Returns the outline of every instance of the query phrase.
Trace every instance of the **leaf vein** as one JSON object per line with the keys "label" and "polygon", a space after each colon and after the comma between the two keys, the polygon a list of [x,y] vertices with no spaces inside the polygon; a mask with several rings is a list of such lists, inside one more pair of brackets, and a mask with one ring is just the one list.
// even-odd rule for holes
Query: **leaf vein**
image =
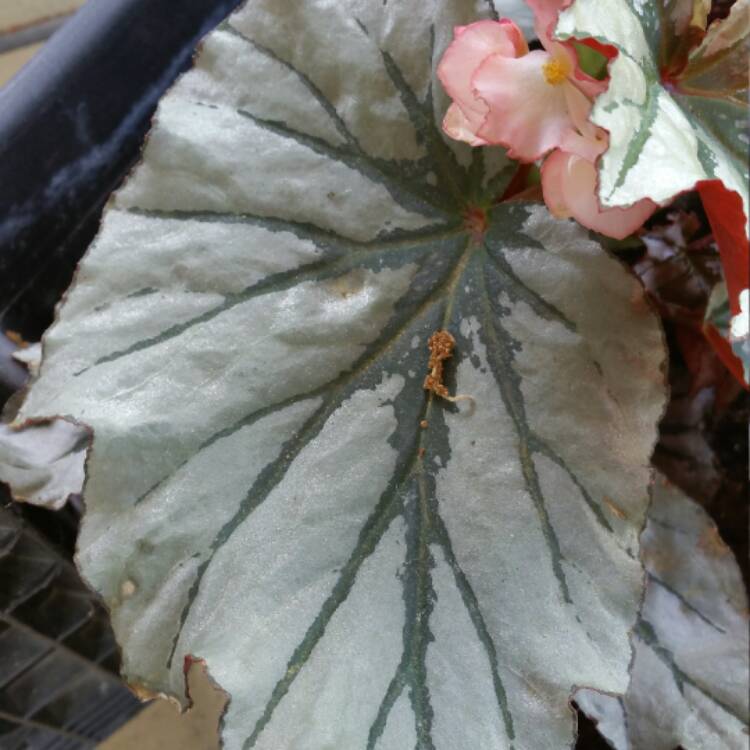
{"label": "leaf vein", "polygon": [[485,246],[487,254],[499,274],[505,281],[503,285],[505,290],[514,301],[522,301],[529,305],[538,316],[550,321],[554,320],[558,322],[571,332],[577,332],[577,326],[561,311],[542,297],[519,278],[506,259],[493,252],[490,246]]}
{"label": "leaf vein", "polygon": [[[420,253],[428,252],[436,241],[460,236],[457,230],[420,235],[415,233],[411,239],[399,239],[394,242],[364,243],[347,255],[337,252],[331,257],[272,275],[238,293],[226,295],[222,303],[189,320],[174,325],[154,336],[140,340],[124,349],[115,351],[99,358],[91,365],[76,372],[75,377],[83,375],[94,367],[109,363],[174,339],[194,327],[208,322],[239,305],[261,296],[281,292],[307,281],[321,281],[357,268],[363,257],[381,255],[385,253],[410,251]],[[154,212],[147,212],[151,216],[155,216]]]}
{"label": "leaf vein", "polygon": [[199,568],[180,617],[180,621],[167,662],[168,668],[172,664],[180,633],[199,590],[201,581],[216,551],[228,540],[235,529],[265,500],[284,477],[288,469],[308,442],[318,434],[330,416],[340,405],[345,397],[348,387],[369,370],[381,356],[409,331],[415,322],[443,299],[452,279],[451,275],[460,262],[461,258],[449,269],[442,283],[435,287],[406,319],[386,328],[380,338],[363,355],[353,368],[327,384],[331,394],[304,424],[300,430],[280,451],[278,457],[261,472],[241,503],[239,508],[219,531],[210,546],[208,555]]}
{"label": "leaf vein", "polygon": [[489,292],[486,281],[484,264],[479,271],[483,287],[483,308],[486,334],[495,346],[488,346],[488,362],[497,382],[503,403],[516,429],[518,440],[518,454],[526,487],[538,514],[542,532],[550,552],[552,569],[557,580],[563,600],[568,604],[572,602],[565,574],[562,565],[563,557],[560,544],[546,508],[546,503],[533,461],[532,437],[526,416],[525,406],[519,383],[519,376],[512,367],[513,353],[512,340],[499,323],[501,317],[493,314]]}

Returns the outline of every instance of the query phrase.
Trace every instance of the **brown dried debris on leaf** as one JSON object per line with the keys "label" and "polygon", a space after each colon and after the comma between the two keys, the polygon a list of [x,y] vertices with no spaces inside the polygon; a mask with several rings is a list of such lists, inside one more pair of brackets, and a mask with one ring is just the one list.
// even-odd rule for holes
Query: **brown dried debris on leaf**
{"label": "brown dried debris on leaf", "polygon": [[453,403],[463,400],[474,402],[473,397],[466,394],[451,396],[443,381],[444,375],[444,362],[452,357],[455,346],[455,339],[451,333],[445,330],[438,330],[429,337],[428,344],[430,355],[428,366],[430,371],[426,377],[423,385],[424,389],[444,399]]}

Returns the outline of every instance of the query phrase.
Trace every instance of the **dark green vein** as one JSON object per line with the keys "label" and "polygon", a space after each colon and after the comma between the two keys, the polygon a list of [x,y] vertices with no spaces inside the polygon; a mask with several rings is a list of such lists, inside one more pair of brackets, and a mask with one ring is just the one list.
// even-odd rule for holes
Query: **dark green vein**
{"label": "dark green vein", "polygon": [[744,725],[748,724],[748,718],[713,694],[680,668],[676,663],[673,653],[660,643],[653,625],[645,619],[641,619],[635,629],[636,635],[648,645],[670,671],[675,682],[681,694],[684,695],[684,686],[688,685],[699,692],[719,707]]}
{"label": "dark green vein", "polygon": [[659,96],[661,89],[658,84],[651,82],[646,79],[647,90],[645,106],[636,105],[641,113],[638,128],[631,138],[625,155],[623,159],[617,179],[610,193],[610,198],[617,189],[623,185],[630,171],[638,161],[646,143],[651,136],[652,129],[657,117]]}
{"label": "dark green vein", "polygon": [[293,74],[308,91],[329,116],[336,129],[345,141],[356,149],[362,151],[359,143],[333,105],[318,86],[306,75],[290,63],[280,57],[271,49],[251,39],[235,28],[227,23],[221,29],[237,37],[253,47],[262,54],[279,64]]}
{"label": "dark green vein", "polygon": [[487,348],[489,365],[497,382],[504,406],[516,429],[518,440],[518,453],[526,488],[535,506],[550,554],[552,570],[558,582],[563,600],[570,605],[572,601],[562,564],[564,558],[561,549],[560,544],[546,508],[546,503],[539,481],[533,459],[532,436],[528,423],[519,377],[513,366],[513,340],[500,324],[503,315],[494,313],[485,276],[484,264],[481,265],[479,274],[483,288],[483,313],[484,325],[482,330],[492,343]]}
{"label": "dark green vein", "polygon": [[296,435],[282,447],[277,458],[262,470],[232,518],[227,521],[219,531],[209,547],[208,556],[199,567],[182,612],[167,662],[170,667],[176,648],[180,633],[199,590],[201,581],[216,551],[226,542],[237,527],[265,500],[284,477],[289,468],[305,446],[319,434],[328,418],[341,405],[349,386],[368,371],[388,349],[392,348],[412,327],[415,322],[423,316],[451,290],[456,270],[461,265],[465,251],[446,272],[442,281],[429,293],[412,314],[385,329],[383,333],[355,364],[351,369],[327,384],[329,389],[329,396],[323,403],[308,419]]}
{"label": "dark green vein", "polygon": [[[243,746],[243,750],[247,750],[253,746],[323,635],[330,619],[348,595],[363,561],[372,553],[393,519],[403,508],[403,503],[394,508],[394,501],[407,478],[414,473],[418,462],[422,433],[417,440],[416,427],[427,414],[432,402],[426,399],[421,416],[412,422],[415,427],[410,441],[414,447],[401,459],[378,506],[360,535],[360,541],[351,556],[331,594],[289,662],[285,675],[276,685],[261,717]],[[410,697],[414,711],[419,750],[435,750],[431,738],[432,713],[426,679],[426,651],[429,640],[429,615],[434,597],[429,572],[432,563],[429,548],[429,514],[422,473],[418,477],[420,502],[416,538],[416,565],[411,565],[407,559],[407,578],[413,578],[414,595],[406,597],[407,605],[403,655],[404,675],[410,689]],[[473,250],[473,243],[470,239],[464,251],[448,271],[443,282],[420,306],[419,310],[425,312],[437,301],[448,297],[444,319],[448,317],[456,287]],[[383,728],[390,708],[388,695],[395,701],[403,686],[398,686],[398,675],[391,684],[381,707]],[[281,451],[287,460],[294,461],[300,450],[293,449],[288,456],[286,450]],[[321,422],[320,429],[342,399],[337,399]],[[377,740],[377,727],[369,732],[373,743]],[[410,317],[409,326],[420,316],[418,312]],[[375,353],[371,358],[374,363],[380,355]],[[281,473],[280,479],[286,474],[287,466]],[[305,445],[312,438],[305,438]],[[411,618],[412,628],[407,627]]]}
{"label": "dark green vein", "polygon": [[407,535],[407,544],[411,564],[407,565],[406,588],[406,602],[413,602],[414,612],[405,647],[409,655],[409,695],[415,719],[416,750],[435,750],[432,738],[432,725],[434,716],[427,679],[426,655],[429,644],[434,639],[428,625],[436,597],[432,583],[431,571],[434,566],[434,561],[430,550],[431,522],[425,475],[423,470],[417,473],[417,500],[411,513],[407,514],[410,529]]}
{"label": "dark green vein", "polygon": [[692,604],[678,591],[666,582],[648,570],[647,575],[649,581],[659,586],[678,600],[683,607],[692,613],[707,625],[719,633],[726,634],[726,630],[715,623]]}
{"label": "dark green vein", "polygon": [[466,172],[466,197],[465,204],[482,208],[487,211],[491,210],[506,190],[518,168],[517,163],[510,160],[490,176],[485,163],[485,147],[476,147],[471,150],[471,162]]}
{"label": "dark green vein", "polygon": [[261,118],[245,110],[239,109],[237,114],[251,121],[256,125],[278,136],[290,139],[320,155],[351,168],[372,182],[383,185],[392,197],[405,208],[419,212],[426,215],[444,218],[455,213],[455,205],[442,193],[425,182],[415,182],[409,179],[404,166],[376,158],[348,145],[342,147],[333,145],[322,139],[294,129],[282,122]]}
{"label": "dark green vein", "polygon": [[154,336],[142,339],[123,349],[112,352],[97,359],[93,364],[74,373],[75,377],[81,376],[93,368],[104,364],[110,363],[177,338],[190,329],[209,322],[239,305],[261,296],[284,291],[307,281],[318,281],[332,278],[356,266],[349,257],[335,257],[312,263],[293,269],[273,274],[238,293],[227,294],[220,304],[202,313],[183,322],[175,324]]}
{"label": "dark green vein", "polygon": [[[412,504],[411,511],[405,514],[408,529],[407,538],[410,559],[404,579],[404,597],[407,615],[404,630],[403,662],[409,688],[409,696],[415,720],[416,750],[433,750],[432,729],[434,715],[427,678],[427,649],[433,638],[429,625],[436,598],[431,573],[434,563],[430,548],[435,532],[433,523],[436,507],[434,492],[434,480],[426,471],[421,461],[416,467],[416,499]],[[444,310],[441,328],[447,328],[453,315],[457,289],[478,247],[471,238],[464,252],[452,271],[447,288],[447,299]],[[434,394],[429,395],[423,417],[430,422],[435,405]],[[422,454],[426,448],[427,433],[419,432],[417,454]]]}
{"label": "dark green vein", "polygon": [[133,299],[141,297],[150,296],[154,294],[159,292],[159,290],[155,288],[151,287],[146,287],[134,291],[127,294],[126,297],[128,299]]}
{"label": "dark green vein", "polygon": [[152,208],[131,207],[119,208],[118,209],[132,214],[149,218],[180,221],[193,221],[201,223],[232,224],[242,224],[259,227],[273,233],[289,233],[301,240],[311,242],[321,249],[354,252],[360,252],[388,247],[396,249],[414,243],[425,242],[454,234],[459,230],[459,221],[457,217],[443,223],[438,223],[416,230],[406,230],[398,229],[387,233],[383,233],[370,240],[356,240],[308,222],[297,221],[290,219],[244,212],[235,213],[204,210],[164,210]]}
{"label": "dark green vein", "polygon": [[560,467],[569,477],[594,515],[600,525],[612,534],[613,529],[599,504],[595,502],[588,491],[573,471],[567,464],[563,458],[544,441],[535,434],[531,433],[530,437],[533,452],[537,452],[543,455]]}
{"label": "dark green vein", "polygon": [[[711,177],[715,177],[716,173],[716,169],[718,165],[715,153],[708,145],[704,138],[698,136],[697,141],[698,146],[697,153],[698,159],[707,176]],[[667,263],[670,259],[664,259],[662,263]],[[657,262],[653,261],[651,265],[656,266]]]}
{"label": "dark green vein", "polygon": [[473,625],[478,638],[486,654],[492,677],[493,687],[500,714],[507,736],[511,742],[509,750],[514,750],[512,741],[516,738],[512,715],[509,707],[507,693],[499,673],[499,665],[496,647],[490,634],[475,593],[467,577],[456,558],[448,531],[437,507],[433,511],[433,516],[435,539],[443,551],[449,566],[453,572],[455,583]]}
{"label": "dark green vein", "polygon": [[625,736],[628,737],[630,736],[630,732],[629,719],[624,699],[624,695],[621,694],[616,696],[616,699],[620,709],[624,725],[625,731]]}
{"label": "dark green vein", "polygon": [[137,341],[125,349],[114,351],[96,360],[92,365],[74,373],[75,377],[82,375],[94,367],[115,361],[138,352],[143,351],[176,338],[195,326],[207,323],[237,306],[264,295],[281,292],[307,281],[323,281],[360,267],[361,260],[365,255],[372,257],[394,252],[404,253],[404,257],[412,253],[423,253],[434,249],[433,243],[440,239],[459,235],[457,230],[439,234],[415,235],[413,240],[400,239],[395,242],[390,242],[362,245],[360,250],[346,255],[338,255],[292,269],[272,274],[259,282],[238,293],[226,295],[222,303],[199,315],[174,325],[154,336]]}
{"label": "dark green vein", "polygon": [[[224,30],[240,38],[289,71],[295,76],[330,117],[337,131],[345,141],[348,150],[328,145],[330,157],[347,163],[347,152],[350,160],[357,158],[350,165],[372,180],[376,172],[386,179],[374,180],[384,185],[395,199],[401,198],[403,203],[403,192],[419,197],[431,208],[442,211],[455,209],[455,205],[446,199],[445,195],[425,182],[418,184],[412,180],[420,173],[418,162],[402,163],[375,158],[364,150],[334,106],[317,85],[303,72],[268,48],[249,38],[231,26],[227,24]],[[394,183],[401,187],[400,191],[393,191]],[[404,180],[405,176],[413,179]]]}
{"label": "dark green vein", "polygon": [[[412,503],[411,514],[406,516],[409,532],[409,552],[404,579],[404,598],[406,613],[404,626],[402,658],[379,707],[375,718],[369,730],[366,750],[372,750],[384,731],[391,710],[406,686],[410,689],[410,701],[414,714],[418,748],[431,748],[432,711],[426,677],[426,655],[431,636],[429,630],[429,619],[435,595],[431,581],[430,570],[433,563],[428,546],[433,533],[430,521],[434,500],[429,502],[424,467],[418,466],[417,474],[419,502]],[[447,298],[441,328],[447,327],[452,313],[456,289],[476,248],[471,240],[458,262],[453,268],[447,288]],[[428,419],[434,407],[434,399],[430,395],[423,416]],[[425,433],[419,432],[417,450],[419,454],[425,447]]]}
{"label": "dark green vein", "polygon": [[[435,118],[432,102],[432,82],[429,83],[425,102],[420,102],[393,58],[388,52],[379,49],[385,70],[398,94],[420,142],[424,143],[428,153],[438,173],[438,180],[446,191],[450,193],[461,208],[467,200],[467,189],[456,180],[456,176],[465,175],[465,170],[458,162],[453,152],[447,145],[435,125]],[[360,27],[369,39],[369,33],[366,27],[358,21]],[[434,41],[434,29],[430,31]]]}
{"label": "dark green vein", "polygon": [[302,401],[324,396],[335,384],[336,378],[308,391],[295,395],[276,403],[254,410],[240,418],[230,425],[209,436],[190,456],[172,468],[167,475],[163,477],[145,491],[134,501],[134,505],[140,504],[201,452],[220,440],[231,436],[243,428],[251,425],[263,418],[282,410]]}
{"label": "dark green vein", "polygon": [[[508,165],[502,168],[488,180],[486,185],[483,190],[485,197],[485,202],[491,205],[498,200],[503,195],[510,184],[518,168],[518,164],[511,161]],[[479,148],[474,150],[480,150]]]}
{"label": "dark green vein", "polygon": [[403,649],[402,658],[380,704],[375,718],[369,729],[367,743],[365,750],[375,750],[376,744],[384,732],[388,718],[393,707],[402,693],[407,681],[406,672],[410,656],[408,649]]}
{"label": "dark green vein", "polygon": [[293,653],[284,675],[276,684],[261,716],[258,720],[250,736],[243,743],[242,750],[248,750],[253,747],[263,731],[270,721],[276,708],[285,696],[324,634],[328,624],[340,605],[349,595],[361,566],[372,554],[393,520],[402,510],[399,492],[401,483],[412,469],[416,456],[416,448],[401,464],[400,468],[393,476],[375,509],[360,532],[357,544],[343,568],[330,594],[302,640]]}
{"label": "dark green vein", "polygon": [[485,161],[484,156],[485,152],[483,148],[473,148],[471,152],[471,162],[467,171],[467,181],[470,187],[472,194],[473,200],[479,202],[481,199],[479,192],[485,173]]}
{"label": "dark green vein", "polygon": [[492,248],[485,245],[486,253],[504,282],[502,286],[514,302],[522,301],[529,305],[536,315],[546,320],[558,322],[571,332],[577,332],[577,326],[561,311],[542,297],[535,291],[526,285],[516,274],[502,253],[493,252]]}
{"label": "dark green vein", "polygon": [[309,391],[299,394],[261,408],[256,409],[240,418],[230,425],[214,433],[205,440],[192,452],[188,458],[181,461],[169,470],[168,474],[150,487],[133,501],[133,505],[138,505],[149,497],[201,453],[219,441],[230,437],[244,428],[252,425],[266,417],[281,411],[303,401],[313,399],[322,395],[329,389],[330,383],[325,384]]}

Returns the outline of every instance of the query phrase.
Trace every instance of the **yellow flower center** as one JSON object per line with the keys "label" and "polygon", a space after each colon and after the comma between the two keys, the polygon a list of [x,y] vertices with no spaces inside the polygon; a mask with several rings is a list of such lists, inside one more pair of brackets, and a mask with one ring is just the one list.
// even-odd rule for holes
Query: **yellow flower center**
{"label": "yellow flower center", "polygon": [[559,58],[552,58],[549,62],[545,63],[542,67],[544,77],[548,84],[553,85],[558,85],[562,83],[566,80],[568,73],[568,66],[565,61],[564,61]]}

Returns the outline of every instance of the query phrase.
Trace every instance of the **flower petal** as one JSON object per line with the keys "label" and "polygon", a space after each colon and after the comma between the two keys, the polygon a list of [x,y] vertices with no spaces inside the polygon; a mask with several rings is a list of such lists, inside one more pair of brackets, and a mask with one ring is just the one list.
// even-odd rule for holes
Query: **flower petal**
{"label": "flower petal", "polygon": [[567,60],[570,70],[569,78],[571,82],[589,98],[592,99],[607,90],[609,82],[608,80],[599,81],[584,73],[580,66],[578,55],[573,45],[572,41],[561,42],[548,40],[544,45],[546,50],[555,57]]}
{"label": "flower petal", "polygon": [[[571,41],[561,42],[553,39],[553,34],[558,21],[560,12],[569,6],[573,0],[526,0],[535,16],[535,29],[538,37],[544,48],[554,54],[561,54],[553,48],[563,46],[572,60],[574,72],[572,77],[576,85],[590,98],[594,98],[606,90],[608,86],[608,80],[598,80],[583,72],[578,61],[578,56]],[[616,56],[616,52],[613,48],[601,44],[591,39],[578,42],[592,47],[609,58]]]}
{"label": "flower petal", "polygon": [[[488,110],[486,103],[476,97],[471,85],[471,78],[475,71],[488,56],[496,54],[512,57],[525,53],[528,49],[522,33],[516,24],[504,18],[502,21],[481,21],[454,29],[454,39],[445,52],[437,68],[437,74],[446,91],[460,109],[463,116],[458,127],[459,118],[455,111],[446,115],[446,122],[455,130],[465,135],[458,139],[470,141],[486,117]],[[455,137],[451,131],[445,129],[449,136]]]}
{"label": "flower petal", "polygon": [[451,104],[446,112],[442,125],[444,132],[453,139],[466,142],[473,147],[487,145],[487,142],[477,136],[472,128],[472,124],[466,117],[462,109],[455,103]]}
{"label": "flower petal", "polygon": [[590,76],[582,71],[578,63],[578,59],[576,55],[576,63],[572,79],[577,87],[588,97],[594,99],[605,91],[606,91],[609,85],[609,77],[602,80],[598,80]]}
{"label": "flower petal", "polygon": [[574,128],[568,131],[563,137],[560,144],[560,149],[567,153],[574,154],[594,163],[599,155],[603,153],[608,147],[608,137],[606,131],[590,122],[588,118],[592,107],[592,102],[577,88],[571,84],[567,84],[565,91],[568,109]]}
{"label": "flower petal", "polygon": [[622,240],[640,227],[656,209],[658,205],[646,198],[627,208],[601,208],[596,195],[597,175],[594,163],[575,155],[556,150],[545,160],[541,170],[542,188],[545,202],[552,213],[559,217],[573,217],[582,225],[607,236]]}
{"label": "flower petal", "polygon": [[595,139],[603,130],[590,122],[589,117],[593,106],[593,102],[573,84],[569,84],[565,90],[567,106],[574,126],[585,138]]}
{"label": "flower petal", "polygon": [[489,143],[503,145],[509,148],[509,156],[524,161],[534,161],[560,144],[564,135],[572,126],[566,99],[566,83],[552,85],[546,81],[542,67],[553,59],[548,52],[534,51],[519,58],[510,58],[499,55],[492,55],[485,60],[475,74],[472,80],[476,94],[487,103],[489,111],[476,135]]}
{"label": "flower petal", "polygon": [[527,4],[531,9],[534,14],[535,20],[535,29],[540,40],[545,48],[547,48],[558,19],[559,13],[572,2],[570,0],[526,0]]}

